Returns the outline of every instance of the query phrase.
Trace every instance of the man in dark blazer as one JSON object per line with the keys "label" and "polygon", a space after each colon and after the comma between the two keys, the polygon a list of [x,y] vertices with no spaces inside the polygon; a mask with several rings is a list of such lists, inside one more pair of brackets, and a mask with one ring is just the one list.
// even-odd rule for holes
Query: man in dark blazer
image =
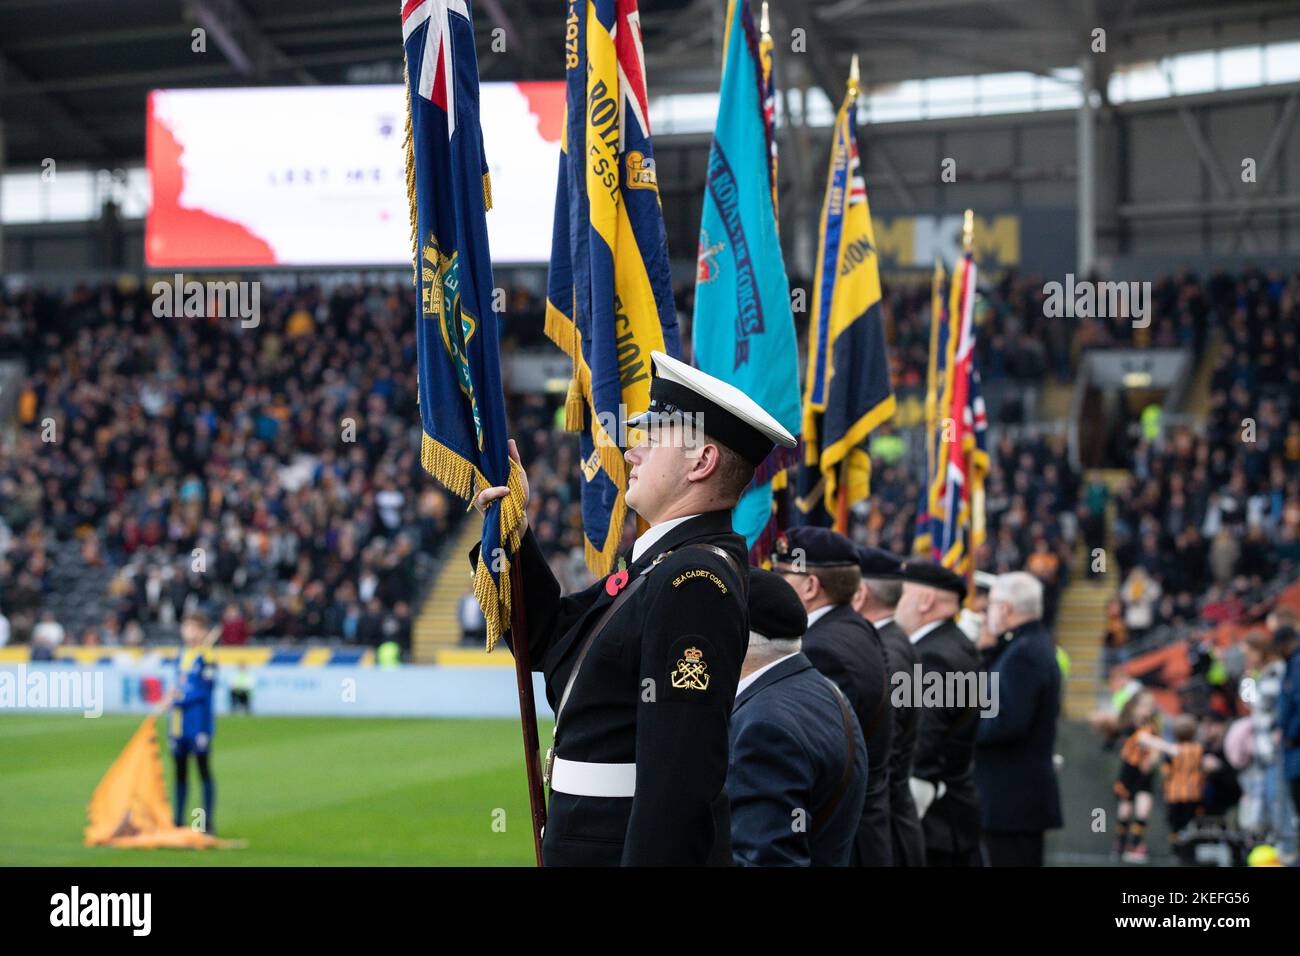
{"label": "man in dark blazer", "polygon": [[1063,826],[1053,755],[1061,692],[1061,675],[1050,634],[1043,623],[1043,586],[1037,578],[1023,571],[998,576],[990,590],[986,619],[988,632],[996,637],[996,643],[985,651],[985,663],[999,698],[996,712],[978,721],[975,756],[975,779],[980,799],[982,838],[985,860],[989,866],[1043,866],[1044,831]]}
{"label": "man in dark blazer", "polygon": [[847,537],[825,528],[797,527],[786,532],[777,540],[773,567],[797,592],[810,621],[802,643],[803,653],[819,671],[836,683],[849,700],[866,740],[868,764],[867,792],[851,863],[856,866],[889,866],[892,861],[890,829],[888,765],[891,749],[893,722],[884,654],[876,630],[851,607],[861,579],[856,548]]}
{"label": "man in dark blazer", "polygon": [[[895,609],[902,592],[901,558],[880,548],[859,547],[859,563],[863,579],[854,607],[876,630],[881,640],[891,687],[897,675],[912,675],[919,658],[907,635],[894,620]],[[924,838],[909,784],[920,714],[919,709],[911,706],[895,706],[891,693],[891,706],[894,724],[889,765],[889,799],[893,866],[925,866]]]}
{"label": "man in dark blazer", "polygon": [[967,586],[962,577],[936,563],[912,559],[902,565],[903,592],[896,610],[896,619],[919,655],[923,681],[937,681],[946,691],[936,706],[921,706],[910,786],[923,827],[927,866],[972,866],[978,864],[979,828],[979,805],[973,775],[972,758],[980,711],[978,698],[947,699],[946,688],[974,686],[980,670],[979,658],[973,644],[954,622]]}
{"label": "man in dark blazer", "polygon": [[800,649],[807,618],[797,594],[777,573],[751,567],[748,597],[750,635],[730,728],[731,753],[726,787],[730,799],[733,858],[739,866],[848,866],[866,792],[868,771],[866,748],[857,720],[841,690],[816,670]]}
{"label": "man in dark blazer", "polygon": [[[576,594],[563,596],[531,531],[524,534],[515,560],[520,562],[528,645],[533,669],[545,674],[547,698],[556,713],[555,743],[546,760],[551,796],[543,843],[544,865],[731,865],[729,803],[726,791],[730,717],[748,638],[746,543],[732,529],[730,512],[760,463],[777,443],[793,448],[793,436],[738,389],[656,351],[649,409],[625,423],[642,431],[642,440],[625,454],[629,466],[627,504],[650,525],[634,544],[630,565]],[[474,502],[481,511],[510,492],[507,486],[483,490]],[[520,465],[518,477],[526,502],[527,480]],[[511,441],[511,459],[520,461]]]}

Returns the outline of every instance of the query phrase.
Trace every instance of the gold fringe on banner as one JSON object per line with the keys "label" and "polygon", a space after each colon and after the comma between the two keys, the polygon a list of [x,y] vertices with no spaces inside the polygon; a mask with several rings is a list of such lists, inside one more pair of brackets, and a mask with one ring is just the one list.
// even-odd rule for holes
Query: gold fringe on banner
{"label": "gold fringe on banner", "polygon": [[544,321],[544,333],[571,358],[572,371],[565,402],[565,432],[581,432],[584,427],[585,392],[578,361],[573,357],[580,354],[580,343],[576,325],[557,308],[548,301]]}
{"label": "gold fringe on banner", "polygon": [[[481,553],[474,577],[473,590],[483,612],[487,626],[486,651],[490,654],[498,642],[502,633],[512,626],[511,562],[508,555],[518,553],[520,538],[519,528],[523,517],[522,471],[512,459],[507,484],[511,492],[500,500],[502,536],[509,542],[508,554],[503,553],[498,561],[485,560]],[[493,579],[492,568],[494,563],[498,565],[497,577],[500,585]]]}
{"label": "gold fringe on banner", "polygon": [[[611,515],[611,521],[603,547],[596,548],[584,534],[584,550],[587,567],[595,576],[604,576],[611,571],[620,541],[627,511],[624,495],[626,487],[626,462],[618,442],[610,436],[596,416],[591,413],[589,427],[601,466],[619,490]],[[566,402],[566,431],[582,431],[584,427],[584,411],[592,408],[591,374],[581,350],[581,335],[575,324],[548,300],[543,330],[551,341],[569,356],[574,367]]]}
{"label": "gold fringe on banner", "polygon": [[[492,576],[493,558],[480,556],[474,578],[474,593],[483,611],[487,627],[486,650],[491,653],[501,634],[511,626],[511,597],[509,585],[510,562],[506,554],[500,555],[499,586]],[[474,464],[426,434],[422,435],[421,463],[426,470],[458,497],[471,501],[482,490],[492,485]],[[522,536],[520,530],[525,512],[522,468],[511,458],[507,485],[510,494],[499,500],[502,543],[511,555],[518,552]]]}
{"label": "gold fringe on banner", "polygon": [[620,491],[611,510],[610,523],[604,548],[596,548],[584,534],[584,556],[589,570],[597,577],[603,577],[612,571],[628,510],[623,492]]}
{"label": "gold fringe on banner", "polygon": [[484,210],[489,211],[493,208],[492,191],[489,172],[484,172],[482,177],[483,185]]}

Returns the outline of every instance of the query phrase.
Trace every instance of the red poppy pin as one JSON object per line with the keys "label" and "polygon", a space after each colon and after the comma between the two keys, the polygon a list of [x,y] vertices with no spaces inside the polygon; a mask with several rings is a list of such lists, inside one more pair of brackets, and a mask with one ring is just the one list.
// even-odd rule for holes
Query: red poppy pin
{"label": "red poppy pin", "polygon": [[607,578],[605,587],[607,592],[610,596],[614,596],[625,587],[629,579],[629,575],[628,570],[624,569],[612,574]]}

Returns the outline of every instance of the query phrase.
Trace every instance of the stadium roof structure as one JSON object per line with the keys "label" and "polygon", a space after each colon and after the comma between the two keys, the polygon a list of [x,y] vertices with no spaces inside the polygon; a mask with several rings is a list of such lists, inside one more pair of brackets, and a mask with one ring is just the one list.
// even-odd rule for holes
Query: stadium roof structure
{"label": "stadium roof structure", "polygon": [[[106,163],[138,160],[144,154],[145,94],[155,88],[396,82],[402,77],[398,0],[112,0],[0,0],[0,167],[31,166],[52,155],[66,162]],[[1192,50],[1300,38],[1300,9],[1293,0],[976,0],[771,0],[774,37],[783,45],[793,30],[802,30],[807,53],[783,56],[783,78],[822,88],[834,102],[840,99],[851,53],[860,53],[865,89],[910,79],[1019,71],[1041,74],[1077,65],[1089,49],[1095,28],[1104,28],[1110,68]],[[642,0],[641,19],[652,94],[716,91],[724,0]],[[563,74],[563,5],[554,0],[474,0],[484,80],[556,79]],[[192,30],[206,29],[206,51],[192,50]]]}

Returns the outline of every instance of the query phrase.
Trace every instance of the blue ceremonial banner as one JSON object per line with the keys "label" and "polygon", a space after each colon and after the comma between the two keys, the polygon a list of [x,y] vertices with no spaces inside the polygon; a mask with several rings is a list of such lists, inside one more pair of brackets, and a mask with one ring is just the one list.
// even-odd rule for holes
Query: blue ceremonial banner
{"label": "blue ceremonial banner", "polygon": [[[729,5],[718,118],[709,158],[701,224],[693,325],[694,361],[698,368],[740,388],[797,437],[801,414],[797,349],[788,282],[778,235],[772,183],[772,136],[765,114],[765,80],[749,0],[733,0]],[[733,510],[733,527],[751,546],[751,558],[758,563],[770,553],[776,530],[772,512],[772,478],[797,461],[792,451],[778,447],[758,469],[754,481]]]}
{"label": "blue ceremonial banner", "polygon": [[486,486],[509,486],[510,494],[488,509],[474,587],[488,625],[488,650],[510,625],[509,560],[518,547],[524,501],[521,471],[509,458],[496,314],[491,310],[493,284],[486,222],[491,196],[479,117],[479,80],[470,10],[466,0],[409,0],[401,10],[408,95],[407,172],[419,307],[417,322],[419,401],[423,432],[421,456],[423,466],[454,493],[468,500]]}
{"label": "blue ceremonial banner", "polygon": [[557,187],[545,325],[546,335],[569,355],[574,367],[566,407],[566,430],[580,432],[585,557],[590,571],[601,577],[611,569],[621,537],[625,516],[626,467],[621,422],[648,407],[652,350],[678,357],[679,343],[666,240],[649,126],[644,61],[636,0],[568,0],[566,18],[566,112]]}

